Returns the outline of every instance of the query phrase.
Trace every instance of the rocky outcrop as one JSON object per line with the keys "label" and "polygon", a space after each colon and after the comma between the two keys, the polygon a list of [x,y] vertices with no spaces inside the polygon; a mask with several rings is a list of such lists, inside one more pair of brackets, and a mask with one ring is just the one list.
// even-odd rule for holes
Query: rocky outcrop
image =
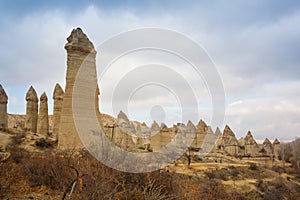
{"label": "rocky outcrop", "polygon": [[53,103],[54,101],[53,110],[53,124],[52,133],[56,138],[58,140],[59,129],[61,118],[62,109],[63,105],[63,100],[64,92],[60,85],[57,83],[54,89],[53,94]]}
{"label": "rocky outcrop", "polygon": [[245,149],[244,155],[249,156],[256,156],[258,154],[259,148],[257,143],[254,139],[250,131],[249,130],[246,136],[245,135],[244,144],[244,151]]}
{"label": "rocky outcrop", "polygon": [[205,134],[205,130],[207,129],[207,125],[202,119],[198,122],[197,127],[197,133],[200,134]]}
{"label": "rocky outcrop", "polygon": [[1,84],[0,85],[0,130],[6,130],[8,127],[7,108],[8,98],[6,93]]}
{"label": "rocky outcrop", "polygon": [[206,134],[205,129],[206,131],[207,127],[206,123],[202,120],[200,120],[197,125],[196,128],[196,132],[194,141],[192,143],[191,147],[198,151],[201,149],[205,138],[205,132]]}
{"label": "rocky outcrop", "polygon": [[238,140],[236,138],[234,133],[228,125],[226,125],[224,129],[222,138],[225,151],[231,155],[237,155],[238,153]]}
{"label": "rocky outcrop", "polygon": [[88,38],[83,32],[80,28],[72,30],[71,35],[67,39],[68,43],[64,46],[67,52],[67,64],[66,83],[65,92],[63,100],[63,106],[62,110],[60,126],[59,131],[59,139],[58,144],[59,148],[64,149],[68,148],[77,149],[83,148],[83,145],[77,132],[74,121],[73,116],[72,102],[73,88],[76,76],[80,67],[86,58],[90,59],[86,63],[91,69],[92,67],[96,73],[96,65],[95,60],[96,52],[93,45]]}
{"label": "rocky outcrop", "polygon": [[217,127],[215,133],[213,133],[217,136],[221,135],[222,133],[219,128],[220,127]]}
{"label": "rocky outcrop", "polygon": [[121,147],[125,149],[133,148],[135,146],[134,143],[135,142],[136,142],[135,138],[132,138],[135,136],[136,132],[135,128],[132,122],[130,121],[129,120],[126,114],[122,111],[120,111],[117,118],[117,125],[115,128],[114,133],[112,137],[114,143]]}
{"label": "rocky outcrop", "polygon": [[279,159],[279,158],[281,154],[281,148],[280,141],[276,138],[273,143],[273,149],[274,153],[273,151],[275,159]]}
{"label": "rocky outcrop", "polygon": [[46,94],[45,92],[41,95],[40,100],[40,104],[38,118],[38,126],[37,131],[39,134],[46,135],[46,136],[49,135],[49,124],[48,107],[48,99]]}
{"label": "rocky outcrop", "polygon": [[38,113],[38,99],[37,94],[34,88],[31,86],[28,91],[26,95],[26,102],[27,100],[26,109],[26,113],[25,126],[25,130],[27,131],[36,133],[37,131]]}
{"label": "rocky outcrop", "polygon": [[263,143],[262,146],[261,150],[260,148],[260,153],[262,153],[262,155],[272,155],[273,153],[273,149],[272,144],[268,138],[266,138]]}
{"label": "rocky outcrop", "polygon": [[160,131],[160,128],[158,123],[154,120],[151,126],[151,130],[152,134],[155,134]]}

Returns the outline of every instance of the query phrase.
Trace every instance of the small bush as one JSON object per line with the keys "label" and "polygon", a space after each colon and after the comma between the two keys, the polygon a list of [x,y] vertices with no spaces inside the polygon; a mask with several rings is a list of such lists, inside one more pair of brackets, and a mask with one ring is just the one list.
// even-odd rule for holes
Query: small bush
{"label": "small bush", "polygon": [[257,170],[258,168],[258,166],[254,163],[250,163],[249,169],[252,170]]}
{"label": "small bush", "polygon": [[283,173],[285,173],[285,169],[282,167],[278,166],[274,166],[273,165],[272,170],[280,174]]}
{"label": "small bush", "polygon": [[52,147],[52,144],[44,139],[45,138],[40,138],[42,139],[37,140],[35,143],[36,146],[42,148],[48,148]]}
{"label": "small bush", "polygon": [[228,180],[228,170],[224,169],[222,169],[214,171],[214,174],[216,179],[220,179],[226,181]]}
{"label": "small bush", "polygon": [[205,176],[209,179],[210,179],[210,180],[215,178],[216,177],[214,173],[215,172],[211,172],[207,171],[209,172],[205,172]]}

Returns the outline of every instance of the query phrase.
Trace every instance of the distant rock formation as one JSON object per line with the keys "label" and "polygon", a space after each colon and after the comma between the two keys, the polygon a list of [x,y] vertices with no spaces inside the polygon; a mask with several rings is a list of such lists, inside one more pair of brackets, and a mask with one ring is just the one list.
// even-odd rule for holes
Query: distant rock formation
{"label": "distant rock formation", "polygon": [[38,116],[38,127],[37,132],[44,135],[49,135],[49,124],[48,107],[48,99],[46,94],[45,92],[41,95],[40,100],[40,104]]}
{"label": "distant rock formation", "polygon": [[258,154],[259,148],[257,143],[254,139],[251,132],[249,131],[248,130],[246,137],[245,135],[244,144],[244,155],[249,156],[256,156]]}
{"label": "distant rock formation", "polygon": [[260,151],[262,154],[267,155],[272,155],[273,153],[273,151],[272,144],[268,138],[266,138],[263,143],[262,148]]}
{"label": "distant rock formation", "polygon": [[[100,90],[97,84],[94,99],[95,107],[90,107],[87,109],[95,110],[98,121],[108,138],[116,145],[125,150],[133,152],[158,151],[171,142],[175,141],[177,146],[185,145],[185,141],[193,134],[192,142],[188,149],[189,151],[201,153],[207,153],[211,152],[225,154],[233,156],[255,156],[274,157],[279,159],[281,153],[279,140],[275,139],[273,145],[267,138],[264,143],[258,145],[253,137],[251,132],[249,131],[244,138],[237,139],[234,133],[227,124],[222,133],[218,127],[214,133],[212,127],[208,125],[201,119],[196,126],[189,120],[186,125],[180,122],[169,127],[162,122],[160,126],[155,120],[149,128],[146,124],[135,121],[130,121],[124,112],[120,111],[119,115],[115,118],[109,115],[101,114],[99,110],[99,100]],[[53,115],[52,132],[54,136],[58,141],[58,147],[61,149],[72,149],[78,150],[84,147],[75,126],[73,115],[73,91],[75,79],[82,64],[84,62],[88,68],[93,70],[87,74],[87,79],[96,76],[96,64],[95,62],[96,52],[92,43],[79,27],[73,30],[68,38],[65,47],[67,54],[67,67],[65,93],[59,84],[56,84],[53,93]],[[40,98],[40,107],[38,115],[38,98],[36,92],[31,85],[26,95],[26,116],[7,115],[7,107],[8,97],[0,84],[0,130],[8,128],[19,132],[26,131],[35,133],[37,132],[46,135],[50,132],[49,127],[51,120],[49,120],[48,111],[47,97],[44,92]],[[85,94],[79,93],[83,103],[85,103]],[[85,85],[84,89],[88,90],[90,85]],[[95,134],[91,137],[96,137],[100,135]],[[90,119],[84,118],[88,123]],[[6,122],[9,118],[11,123]]]}
{"label": "distant rock formation", "polygon": [[220,127],[217,127],[215,133],[216,136],[218,136],[222,134],[222,133],[219,128]]}
{"label": "distant rock formation", "polygon": [[63,104],[63,100],[64,92],[60,85],[57,83],[54,89],[53,94],[53,99],[54,103],[53,108],[53,124],[52,133],[56,138],[58,141],[59,128],[61,119],[61,115]]}
{"label": "distant rock formation", "polygon": [[154,134],[158,132],[159,130],[160,132],[160,128],[158,123],[154,120],[151,126],[151,130],[152,134]]}
{"label": "distant rock formation", "polygon": [[31,86],[28,91],[26,95],[26,102],[27,100],[26,109],[26,113],[25,126],[25,130],[27,131],[36,133],[37,131],[38,113],[38,97],[36,92],[34,88]]}
{"label": "distant rock formation", "polygon": [[8,127],[7,108],[8,98],[6,93],[1,84],[0,85],[0,130],[6,130]]}
{"label": "distant rock formation", "polygon": [[96,51],[93,45],[88,38],[83,32],[80,28],[72,29],[71,35],[67,39],[68,42],[66,43],[65,48],[67,52],[67,64],[66,83],[65,92],[63,100],[63,105],[60,125],[59,132],[60,130],[58,144],[59,148],[63,149],[70,148],[77,148],[79,149],[84,147],[77,132],[74,121],[73,116],[72,99],[74,82],[79,69],[83,62],[88,56],[89,60],[88,64],[91,65],[90,67],[95,69],[96,73],[96,65],[95,61]]}
{"label": "distant rock formation", "polygon": [[228,125],[226,125],[223,132],[222,141],[223,139],[224,150],[228,152],[229,154],[233,155],[237,155],[238,153],[238,141],[235,136],[235,135],[231,129]]}
{"label": "distant rock formation", "polygon": [[273,150],[275,159],[279,159],[279,158],[281,154],[281,146],[279,140],[276,138],[273,143]]}

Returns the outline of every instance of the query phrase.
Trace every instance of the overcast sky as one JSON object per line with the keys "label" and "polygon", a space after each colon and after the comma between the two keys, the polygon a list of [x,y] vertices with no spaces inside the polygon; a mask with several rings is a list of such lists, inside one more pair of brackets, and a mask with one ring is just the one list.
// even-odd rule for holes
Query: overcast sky
{"label": "overcast sky", "polygon": [[[271,139],[289,140],[300,136],[300,1],[257,0],[247,1],[119,1],[97,3],[90,1],[81,1],[77,3],[70,1],[10,1],[0,1],[0,82],[9,96],[8,113],[25,113],[25,95],[30,85],[34,86],[39,96],[45,90],[49,100],[49,109],[52,113],[52,94],[54,86],[57,82],[65,87],[66,59],[66,53],[63,47],[72,29],[80,26],[96,47],[109,38],[121,32],[146,27],[155,27],[177,31],[192,39],[204,47],[215,64],[221,76],[226,95],[224,124],[219,124],[222,130],[225,124],[229,124],[238,137],[245,136],[250,129],[256,139],[261,140],[267,137]],[[172,95],[168,96],[162,88],[152,91],[156,87],[152,87],[141,93],[136,93],[135,100],[128,104],[128,114],[132,120],[146,121],[148,125],[154,116],[170,125],[180,118],[176,117],[177,111],[172,112],[166,108],[177,101]],[[202,117],[209,125],[211,117],[211,99],[204,83],[198,88],[202,96],[197,95],[199,106],[199,119],[190,118],[196,124]],[[109,108],[110,101],[106,94],[111,93],[104,83],[100,87],[101,93],[100,108],[102,112],[115,115]],[[128,65],[139,63],[138,59],[144,58],[146,54],[122,60]],[[119,94],[117,101],[123,101],[128,103],[128,99]],[[150,52],[147,59],[161,57]],[[149,97],[149,93],[153,95],[154,101]],[[102,49],[97,49],[99,55]],[[163,58],[168,61],[168,55]],[[167,116],[156,115],[161,113]]]}

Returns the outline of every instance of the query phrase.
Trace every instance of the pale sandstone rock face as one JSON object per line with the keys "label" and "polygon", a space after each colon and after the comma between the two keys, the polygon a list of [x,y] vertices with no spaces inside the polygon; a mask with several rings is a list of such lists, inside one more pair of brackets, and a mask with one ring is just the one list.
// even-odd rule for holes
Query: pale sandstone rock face
{"label": "pale sandstone rock face", "polygon": [[64,92],[60,85],[57,83],[54,89],[53,94],[53,99],[54,103],[53,108],[53,129],[52,133],[58,140],[59,128],[61,119],[61,115],[63,104],[63,100]]}
{"label": "pale sandstone rock face", "polygon": [[134,127],[133,123],[129,121],[128,117],[126,115],[123,111],[120,111],[117,118],[117,127],[115,127],[114,132],[112,137],[112,141],[119,146],[125,149],[131,149],[135,146],[136,146],[135,142],[137,142],[134,137],[136,133],[135,127]]}
{"label": "pale sandstone rock face", "polygon": [[204,152],[208,153],[214,150],[215,145],[218,138],[219,137],[215,135],[211,127],[212,126],[207,126],[205,129],[205,134],[204,143],[202,145],[202,152]]}
{"label": "pale sandstone rock face", "polygon": [[245,150],[245,155],[250,156],[256,156],[258,154],[259,148],[257,143],[254,139],[250,131],[248,131],[248,132],[244,140],[245,140],[244,144]]}
{"label": "pale sandstone rock face", "polygon": [[222,146],[223,146],[222,143],[222,133],[219,128],[220,127],[217,127],[215,132],[214,135],[216,138],[215,144],[213,150],[213,152],[217,152],[217,151],[221,150]]}
{"label": "pale sandstone rock face", "polygon": [[207,128],[207,127],[206,123],[202,120],[200,120],[197,125],[196,128],[196,135],[191,147],[197,149],[201,149],[204,141],[205,139],[205,131]]}
{"label": "pale sandstone rock face", "polygon": [[220,127],[217,127],[215,133],[213,133],[217,136],[221,135],[222,133],[219,128]]}
{"label": "pale sandstone rock face", "polygon": [[161,123],[160,128],[161,131],[164,132],[169,132],[170,130],[165,123]]}
{"label": "pale sandstone rock face", "polygon": [[265,151],[265,152],[267,155],[271,155],[273,153],[273,149],[272,144],[268,138],[266,138],[263,143],[263,147]]}
{"label": "pale sandstone rock face", "polygon": [[223,138],[222,136],[225,151],[226,151],[231,155],[239,154],[238,153],[238,141],[235,136],[235,135],[228,125],[226,125],[223,132]]}
{"label": "pale sandstone rock face", "polygon": [[6,93],[3,88],[1,84],[0,85],[0,130],[6,130],[8,127],[7,108],[8,98]]}
{"label": "pale sandstone rock face", "polygon": [[38,99],[37,94],[34,88],[31,86],[28,91],[26,95],[26,102],[27,100],[26,109],[26,113],[25,126],[25,130],[27,131],[36,133],[37,131],[38,113]]}
{"label": "pale sandstone rock face", "polygon": [[213,134],[213,130],[212,130],[211,126],[207,126],[206,130],[205,128],[205,133],[208,134]]}
{"label": "pale sandstone rock face", "polygon": [[205,134],[205,131],[207,127],[207,124],[201,119],[198,124],[197,126],[197,130],[199,134]]}
{"label": "pale sandstone rock face", "polygon": [[[163,125],[160,127],[158,123],[154,120],[152,124],[150,129],[151,131],[151,137],[149,138],[150,140],[151,147],[153,151],[157,151],[161,149],[162,147],[166,145],[171,141],[172,137],[171,132],[170,132],[165,124],[161,124]],[[161,128],[162,126],[164,129],[164,131],[163,132]]]}
{"label": "pale sandstone rock face", "polygon": [[192,143],[190,146],[192,149],[200,149],[202,145],[202,143],[199,143],[199,140],[197,140],[199,136],[200,136],[198,130],[197,132],[197,127],[190,121],[188,121],[187,126],[189,131],[193,132],[191,133],[196,133],[196,134]]}
{"label": "pale sandstone rock face", "polygon": [[38,127],[37,132],[40,134],[45,135],[49,135],[49,124],[48,107],[48,99],[46,94],[45,92],[41,95],[40,100],[40,104],[38,118]]}
{"label": "pale sandstone rock face", "polygon": [[154,134],[159,131],[160,131],[160,129],[159,124],[155,121],[154,120],[151,126],[151,130],[153,133]]}
{"label": "pale sandstone rock face", "polygon": [[[73,117],[72,102],[73,88],[76,76],[81,65],[85,60],[85,64],[95,72],[94,77],[96,74],[96,65],[95,60],[96,52],[93,45],[88,38],[79,27],[72,31],[70,36],[67,39],[68,43],[64,46],[67,52],[67,65],[66,82],[65,93],[63,99],[63,105],[60,122],[58,146],[62,149],[69,149],[67,148],[75,149],[79,149],[84,147],[77,132],[74,121]],[[98,97],[98,92],[95,93],[95,99],[99,98]],[[100,117],[100,114],[97,116]]]}
{"label": "pale sandstone rock face", "polygon": [[188,131],[195,132],[196,132],[196,128],[194,124],[189,120],[187,124],[187,127]]}

